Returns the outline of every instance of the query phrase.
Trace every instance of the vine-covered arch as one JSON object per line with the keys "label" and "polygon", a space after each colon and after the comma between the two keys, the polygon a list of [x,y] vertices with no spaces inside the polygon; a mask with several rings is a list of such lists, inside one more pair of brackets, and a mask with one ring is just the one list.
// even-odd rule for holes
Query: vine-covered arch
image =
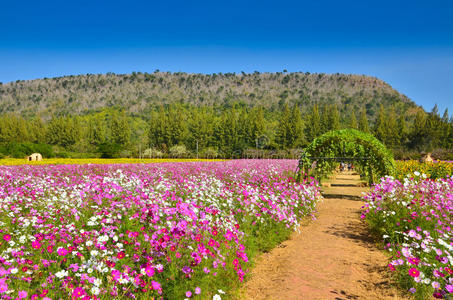
{"label": "vine-covered arch", "polygon": [[320,178],[332,172],[338,165],[340,161],[354,160],[356,166],[361,174],[366,177],[372,182],[381,177],[387,175],[393,175],[395,170],[395,163],[392,154],[380,141],[370,134],[352,129],[345,129],[341,130],[330,131],[314,139],[312,143],[305,148],[302,156],[300,162],[301,171],[307,172],[312,166],[313,161],[316,161],[313,171],[315,176]]}

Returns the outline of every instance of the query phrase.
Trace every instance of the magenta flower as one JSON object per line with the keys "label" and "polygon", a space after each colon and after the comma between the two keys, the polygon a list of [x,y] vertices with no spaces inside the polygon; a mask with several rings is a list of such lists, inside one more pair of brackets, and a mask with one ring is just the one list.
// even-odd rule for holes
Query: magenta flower
{"label": "magenta flower", "polygon": [[413,277],[418,277],[420,274],[419,270],[418,270],[415,268],[410,268],[409,271],[408,270],[410,276]]}
{"label": "magenta flower", "polygon": [[73,290],[72,297],[77,299],[85,295],[86,294],[85,290],[81,287],[77,287]]}
{"label": "magenta flower", "polygon": [[36,249],[42,248],[41,247],[41,245],[39,241],[33,241],[32,243],[32,247]]}
{"label": "magenta flower", "polygon": [[68,251],[64,248],[58,248],[57,252],[58,254],[58,255],[62,256],[66,256],[68,253]]}
{"label": "magenta flower", "polygon": [[19,299],[23,299],[27,297],[28,295],[27,291],[19,291],[18,295]]}
{"label": "magenta flower", "polygon": [[153,267],[149,266],[147,266],[145,270],[147,276],[150,277],[154,276],[154,274],[155,272]]}

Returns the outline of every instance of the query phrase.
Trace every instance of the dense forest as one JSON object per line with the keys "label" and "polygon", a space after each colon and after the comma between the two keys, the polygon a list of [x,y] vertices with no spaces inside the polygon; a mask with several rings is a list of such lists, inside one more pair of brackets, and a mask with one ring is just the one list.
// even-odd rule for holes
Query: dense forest
{"label": "dense forest", "polygon": [[274,157],[294,157],[295,150],[304,147],[315,137],[329,130],[344,128],[353,128],[372,133],[392,150],[398,158],[418,158],[422,152],[434,151],[434,157],[441,159],[453,159],[453,120],[447,111],[440,115],[436,105],[429,114],[420,108],[410,111],[397,113],[396,106],[385,107],[381,102],[373,119],[370,117],[365,104],[358,110],[352,105],[348,105],[341,110],[337,104],[314,104],[307,109],[300,104],[284,102],[279,110],[257,105],[250,106],[240,101],[230,105],[209,105],[201,106],[185,103],[176,103],[157,106],[145,116],[138,116],[124,109],[108,108],[87,114],[55,115],[47,120],[38,116],[25,118],[15,113],[5,113],[0,118],[0,156],[24,157],[32,152],[40,152],[46,157],[58,156],[63,157],[197,157],[251,157],[255,156]]}

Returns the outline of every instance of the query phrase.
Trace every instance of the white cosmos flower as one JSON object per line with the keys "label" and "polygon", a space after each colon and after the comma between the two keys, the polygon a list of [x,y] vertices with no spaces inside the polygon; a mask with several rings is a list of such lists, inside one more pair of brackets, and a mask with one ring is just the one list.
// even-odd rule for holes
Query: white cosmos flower
{"label": "white cosmos flower", "polygon": [[61,279],[62,278],[68,276],[68,272],[66,270],[62,270],[58,272],[54,275],[57,277]]}
{"label": "white cosmos flower", "polygon": [[96,286],[92,288],[91,291],[94,295],[98,295],[100,293],[100,289]]}
{"label": "white cosmos flower", "polygon": [[102,279],[97,278],[97,279],[94,280],[93,284],[98,287],[102,284]]}
{"label": "white cosmos flower", "polygon": [[221,296],[217,294],[216,293],[213,297],[213,300],[221,300]]}

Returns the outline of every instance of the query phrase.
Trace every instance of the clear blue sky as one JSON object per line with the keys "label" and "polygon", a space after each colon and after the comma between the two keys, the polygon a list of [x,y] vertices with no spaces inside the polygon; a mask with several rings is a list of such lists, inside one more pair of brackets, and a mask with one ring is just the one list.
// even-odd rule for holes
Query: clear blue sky
{"label": "clear blue sky", "polygon": [[235,1],[132,1],[0,1],[0,82],[75,74],[116,72],[125,74],[134,71],[151,72],[155,70],[212,73],[220,72],[289,71],[366,74],[379,77],[429,111],[436,102],[442,112],[446,107],[453,113],[453,0],[410,1],[389,0],[373,1],[313,1]]}

